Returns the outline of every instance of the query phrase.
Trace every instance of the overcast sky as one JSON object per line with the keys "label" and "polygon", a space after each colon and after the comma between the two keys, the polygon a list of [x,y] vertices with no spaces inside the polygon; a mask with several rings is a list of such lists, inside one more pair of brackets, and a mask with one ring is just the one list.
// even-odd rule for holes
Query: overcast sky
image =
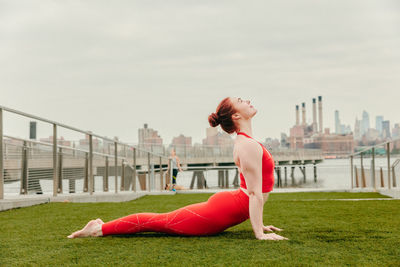
{"label": "overcast sky", "polygon": [[[344,1],[188,1],[130,1],[0,1],[0,105],[16,109],[110,137],[117,136],[127,142],[137,142],[137,129],[145,123],[158,130],[165,143],[170,143],[172,138],[181,134],[192,136],[194,142],[200,142],[208,125],[207,118],[224,96],[238,96],[252,101],[258,112],[253,125],[254,136],[262,141],[267,137],[278,137],[295,123],[295,105],[306,101],[308,122],[312,117],[311,109],[312,98],[322,94],[324,103],[324,126],[334,130],[334,110],[339,109],[342,122],[354,128],[355,117],[360,118],[364,109],[370,113],[371,125],[375,126],[375,115],[382,115],[393,123],[400,121],[400,1],[375,0]],[[5,133],[11,133],[18,128],[15,120],[10,119],[5,122]]]}

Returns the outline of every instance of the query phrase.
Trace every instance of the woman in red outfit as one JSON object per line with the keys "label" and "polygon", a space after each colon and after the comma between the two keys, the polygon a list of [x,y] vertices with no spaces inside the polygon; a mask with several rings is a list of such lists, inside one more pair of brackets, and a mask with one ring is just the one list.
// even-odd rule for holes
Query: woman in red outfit
{"label": "woman in red outfit", "polygon": [[134,214],[105,223],[100,219],[90,221],[84,228],[71,234],[69,238],[93,236],[102,236],[124,234],[132,234],[140,232],[161,232],[171,234],[194,236],[210,235],[219,233],[230,227],[241,223],[249,218],[256,238],[264,240],[281,240],[288,239],[274,233],[265,234],[264,231],[282,231],[273,225],[263,226],[263,207],[274,184],[274,161],[271,155],[264,146],[252,138],[252,126],[251,121],[257,111],[249,102],[232,96],[221,101],[215,113],[211,114],[208,119],[211,126],[221,125],[222,129],[230,134],[236,132],[237,136],[235,141],[233,157],[240,173],[241,184],[239,190],[219,192],[213,195],[205,202],[194,204],[166,213],[142,213]]}

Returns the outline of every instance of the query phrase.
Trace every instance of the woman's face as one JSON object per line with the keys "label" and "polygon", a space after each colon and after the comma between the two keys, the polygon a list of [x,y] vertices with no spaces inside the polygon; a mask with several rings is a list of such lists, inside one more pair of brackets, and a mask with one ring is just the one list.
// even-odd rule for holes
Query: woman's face
{"label": "woman's face", "polygon": [[170,154],[171,156],[175,156],[175,154],[176,154],[174,149],[172,149]]}
{"label": "woman's face", "polygon": [[240,98],[233,97],[231,98],[230,98],[233,105],[233,106],[237,112],[242,118],[247,120],[248,119],[252,118],[257,112],[257,110],[251,105],[249,100],[243,100]]}

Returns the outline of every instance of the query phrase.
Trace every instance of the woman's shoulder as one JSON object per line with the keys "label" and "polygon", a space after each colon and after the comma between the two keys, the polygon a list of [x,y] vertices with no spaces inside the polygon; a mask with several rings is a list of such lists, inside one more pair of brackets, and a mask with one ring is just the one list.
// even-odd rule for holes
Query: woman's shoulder
{"label": "woman's shoulder", "polygon": [[261,152],[262,154],[262,149],[260,145],[256,140],[249,138],[237,138],[235,141],[235,150],[240,153],[256,153]]}

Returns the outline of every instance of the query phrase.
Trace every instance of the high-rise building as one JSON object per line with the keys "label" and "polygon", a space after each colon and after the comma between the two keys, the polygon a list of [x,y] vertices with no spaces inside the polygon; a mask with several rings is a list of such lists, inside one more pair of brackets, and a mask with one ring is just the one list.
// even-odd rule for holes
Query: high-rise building
{"label": "high-rise building", "polygon": [[376,116],[376,124],[375,129],[379,131],[380,134],[382,134],[382,128],[383,116]]}
{"label": "high-rise building", "polygon": [[400,124],[398,123],[396,123],[392,131],[392,138],[396,138],[400,137]]}
{"label": "high-rise building", "polygon": [[340,134],[342,133],[341,129],[341,125],[339,116],[339,112],[337,109],[335,112],[335,132],[336,134]]}
{"label": "high-rise building", "polygon": [[388,120],[384,120],[382,123],[382,137],[385,138],[390,138],[391,136],[390,125],[390,121]]}
{"label": "high-rise building", "polygon": [[354,128],[354,137],[356,140],[360,140],[361,138],[361,121],[356,118]]}
{"label": "high-rise building", "polygon": [[370,127],[370,123],[369,114],[364,110],[362,114],[361,129],[361,135],[362,135],[366,134],[368,130]]}

